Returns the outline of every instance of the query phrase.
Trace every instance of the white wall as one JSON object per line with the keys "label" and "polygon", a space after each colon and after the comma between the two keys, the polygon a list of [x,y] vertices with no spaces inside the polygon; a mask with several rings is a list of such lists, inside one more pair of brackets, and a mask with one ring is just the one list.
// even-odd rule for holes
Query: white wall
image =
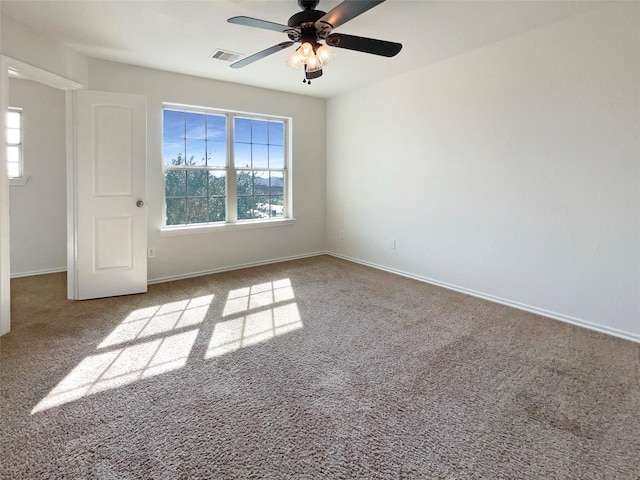
{"label": "white wall", "polygon": [[[640,340],[640,3],[618,2],[329,100],[327,110],[327,249],[340,255],[457,288],[545,314]],[[388,240],[397,239],[397,250],[388,249]],[[345,239],[339,239],[339,229],[345,229]]]}
{"label": "white wall", "polygon": [[87,57],[36,31],[4,15],[1,19],[0,33],[2,40],[2,54],[58,75],[86,85],[88,72],[87,65]]}
{"label": "white wall", "polygon": [[9,105],[23,108],[23,156],[25,175],[30,178],[25,186],[10,186],[11,256],[11,272],[12,276],[66,270],[66,133],[65,92],[32,81],[11,79],[9,83]]}
{"label": "white wall", "polygon": [[[147,97],[147,164],[148,216],[149,220],[148,245],[156,249],[156,257],[148,260],[149,281],[186,276],[194,273],[213,271],[249,264],[316,253],[324,250],[325,236],[325,102],[319,99],[137,67],[91,59],[89,63],[89,85],[92,90],[142,94]],[[167,237],[160,236],[163,211],[162,143],[162,102],[169,102],[291,117],[293,128],[293,204],[295,221],[292,225]]]}

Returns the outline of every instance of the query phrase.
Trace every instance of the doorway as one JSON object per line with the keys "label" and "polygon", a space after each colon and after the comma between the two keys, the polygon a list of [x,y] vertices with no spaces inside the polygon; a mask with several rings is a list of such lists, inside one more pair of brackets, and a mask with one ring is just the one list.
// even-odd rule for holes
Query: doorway
{"label": "doorway", "polygon": [[14,117],[19,123],[19,135],[15,135],[19,144],[11,147],[13,156],[22,157],[22,175],[10,181],[10,235],[11,253],[10,258],[12,278],[66,271],[66,226],[67,222],[66,195],[66,129],[65,92],[34,81],[17,78],[9,78],[9,105]]}
{"label": "doorway", "polygon": [[[9,79],[18,79],[36,83],[43,87],[47,87],[66,92],[64,121],[66,129],[64,142],[65,146],[66,167],[62,168],[66,178],[69,167],[70,150],[72,145],[71,140],[70,101],[69,96],[71,91],[81,89],[82,85],[76,82],[3,55],[0,59],[0,114],[0,130],[4,136],[6,128],[6,113],[10,105],[10,84]],[[2,167],[0,178],[0,335],[8,333],[11,327],[10,312],[10,286],[11,270],[10,257],[11,253],[10,210],[10,188],[7,176],[5,172],[7,159],[7,149],[3,147],[0,151],[0,160]],[[64,205],[67,211],[69,198]],[[67,231],[69,226],[64,226]]]}

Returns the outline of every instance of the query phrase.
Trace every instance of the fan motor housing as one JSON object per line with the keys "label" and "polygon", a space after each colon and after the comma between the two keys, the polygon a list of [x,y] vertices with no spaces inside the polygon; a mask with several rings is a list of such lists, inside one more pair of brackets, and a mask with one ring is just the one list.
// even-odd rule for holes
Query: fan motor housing
{"label": "fan motor housing", "polygon": [[319,0],[298,0],[298,4],[301,8],[306,10],[310,9],[314,9],[319,3]]}
{"label": "fan motor housing", "polygon": [[322,11],[313,9],[308,9],[297,13],[290,17],[287,24],[290,27],[300,27],[304,29],[306,25],[304,24],[309,24],[313,25],[318,20],[323,17],[327,13]]}

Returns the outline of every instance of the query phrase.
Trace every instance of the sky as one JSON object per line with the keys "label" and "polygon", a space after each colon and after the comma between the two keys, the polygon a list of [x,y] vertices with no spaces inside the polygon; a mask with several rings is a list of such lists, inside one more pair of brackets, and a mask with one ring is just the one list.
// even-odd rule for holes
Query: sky
{"label": "sky", "polygon": [[[165,109],[163,125],[163,158],[166,166],[181,153],[182,158],[194,158],[196,166],[210,166],[224,168],[226,164],[226,144],[227,116],[223,115],[189,112]],[[234,117],[233,131],[234,135],[234,158],[236,167],[255,168],[284,168],[284,122],[240,117]],[[208,157],[209,165],[205,164]]]}

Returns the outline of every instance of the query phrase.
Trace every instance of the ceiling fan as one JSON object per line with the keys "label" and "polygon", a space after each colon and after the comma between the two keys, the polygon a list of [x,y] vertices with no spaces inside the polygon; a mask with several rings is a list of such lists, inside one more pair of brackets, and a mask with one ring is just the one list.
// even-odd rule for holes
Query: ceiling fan
{"label": "ceiling fan", "polygon": [[[388,57],[394,57],[402,48],[402,44],[382,40],[331,32],[336,28],[385,1],[386,0],[346,0],[327,13],[315,9],[320,0],[298,0],[298,4],[303,10],[290,17],[286,25],[244,16],[238,16],[227,19],[231,23],[286,33],[290,40],[278,44],[249,56],[230,65],[233,68],[241,68],[297,43],[301,44],[286,63],[295,68],[304,68],[305,77],[302,81],[306,83],[322,75],[322,67],[335,56],[327,46],[335,47]],[[320,44],[323,39],[326,45]]]}

